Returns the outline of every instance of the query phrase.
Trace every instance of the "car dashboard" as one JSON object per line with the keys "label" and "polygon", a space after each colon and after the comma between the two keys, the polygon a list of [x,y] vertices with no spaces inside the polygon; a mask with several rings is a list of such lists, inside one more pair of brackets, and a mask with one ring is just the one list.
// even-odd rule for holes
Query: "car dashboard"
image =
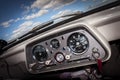
{"label": "car dashboard", "polygon": [[65,29],[64,27],[59,29],[56,29],[49,32],[51,33],[45,33],[45,35],[41,36],[41,38],[37,40],[27,44],[26,49],[25,48],[26,52],[27,66],[29,71],[32,73],[41,73],[46,72],[59,70],[71,68],[83,66],[93,64],[95,64],[97,59],[101,59],[103,62],[109,59],[110,55],[111,55],[110,50],[108,45],[103,43],[102,42],[95,34],[98,34],[91,31],[90,30],[87,26],[80,23],[76,23],[76,24],[65,26]]}
{"label": "car dashboard", "polygon": [[[0,57],[0,73],[0,77],[5,78],[18,79],[18,78],[22,79],[32,77],[30,76],[36,77],[36,76],[40,77],[44,75],[51,75],[52,73],[57,74],[55,73],[61,71],[63,72],[67,70],[68,72],[73,70],[74,69],[78,69],[82,67],[90,66],[95,65],[99,65],[97,61],[98,60],[102,62],[100,63],[106,63],[110,59],[112,55],[111,46],[109,42],[114,41],[120,39],[119,31],[120,29],[119,24],[120,26],[120,7],[117,2],[117,6],[111,7],[100,11],[98,7],[98,12],[91,11],[90,14],[87,13],[79,18],[75,17],[68,19],[67,22],[63,21],[50,25],[51,28],[44,31],[15,45],[4,51],[2,55]],[[103,7],[100,8],[103,9]]]}

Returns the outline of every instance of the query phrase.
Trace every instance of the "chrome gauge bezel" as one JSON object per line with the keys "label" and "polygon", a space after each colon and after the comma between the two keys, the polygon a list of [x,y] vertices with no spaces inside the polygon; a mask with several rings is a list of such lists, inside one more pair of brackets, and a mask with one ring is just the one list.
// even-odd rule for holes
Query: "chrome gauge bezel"
{"label": "chrome gauge bezel", "polygon": [[[32,48],[32,55],[33,59],[37,62],[44,62],[48,59],[49,55],[48,53],[49,51],[46,47],[40,44],[36,44],[38,45],[34,45]],[[44,47],[45,50],[47,54],[46,58],[47,57],[44,61],[42,61],[38,60],[33,52],[33,51],[36,46],[40,46]]]}
{"label": "chrome gauge bezel", "polygon": [[[69,35],[67,39],[67,45],[71,52],[76,55],[81,55],[85,53],[89,48],[89,41],[85,33],[84,32],[84,31],[79,32],[77,31],[75,32],[74,32],[70,34]],[[87,41],[87,46],[85,50],[81,52],[76,52],[71,49],[68,44],[68,40],[71,35],[76,34],[74,33],[78,33],[84,35],[84,36]]]}
{"label": "chrome gauge bezel", "polygon": [[[54,38],[55,39],[50,40],[50,46],[51,48],[55,49],[59,49],[61,45],[61,43],[58,39]],[[58,47],[53,47],[53,43],[52,45],[51,43],[53,40],[57,40],[59,45]]]}
{"label": "chrome gauge bezel", "polygon": [[[57,52],[54,56],[55,60],[59,63],[61,63],[65,61],[65,54],[64,56],[63,52]],[[62,61],[57,60],[57,58],[58,54],[62,55],[63,59]]]}

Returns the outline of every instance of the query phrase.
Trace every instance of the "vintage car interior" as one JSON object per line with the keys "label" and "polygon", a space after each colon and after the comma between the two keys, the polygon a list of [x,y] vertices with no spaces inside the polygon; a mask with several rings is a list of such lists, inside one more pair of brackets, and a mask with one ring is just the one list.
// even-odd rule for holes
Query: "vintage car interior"
{"label": "vintage car interior", "polygon": [[40,79],[60,79],[60,80],[64,79],[68,79],[72,80],[76,79],[83,80],[119,80],[120,78],[120,0],[116,0],[108,4],[89,10],[86,12],[82,14],[76,13],[68,15],[63,16],[61,17],[70,16],[69,18],[59,21],[50,20],[42,24],[37,26],[27,33],[16,39],[10,42],[9,43],[4,40],[0,39],[0,80],[15,79],[21,80]]}

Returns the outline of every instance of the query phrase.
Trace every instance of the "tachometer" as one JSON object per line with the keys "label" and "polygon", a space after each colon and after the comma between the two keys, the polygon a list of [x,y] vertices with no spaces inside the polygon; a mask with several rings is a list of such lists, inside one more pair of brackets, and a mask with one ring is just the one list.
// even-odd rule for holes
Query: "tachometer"
{"label": "tachometer", "polygon": [[67,43],[68,47],[74,52],[78,54],[78,53],[81,54],[83,53],[81,52],[83,52],[87,49],[89,44],[88,41],[87,37],[83,34],[78,32],[71,34],[68,38]]}
{"label": "tachometer", "polygon": [[34,47],[33,50],[33,57],[37,60],[41,62],[45,61],[47,59],[48,55],[46,50],[45,47],[42,46],[42,45],[38,45]]}

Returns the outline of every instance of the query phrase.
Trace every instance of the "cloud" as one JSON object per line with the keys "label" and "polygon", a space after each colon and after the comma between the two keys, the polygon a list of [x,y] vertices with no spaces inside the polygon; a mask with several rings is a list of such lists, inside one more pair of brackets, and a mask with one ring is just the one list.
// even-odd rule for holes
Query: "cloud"
{"label": "cloud", "polygon": [[12,32],[14,34],[10,37],[12,38],[15,38],[20,36],[30,30],[31,29],[30,25],[31,27],[33,23],[33,21],[27,21],[23,23],[18,26],[18,29],[17,29]]}
{"label": "cloud", "polygon": [[102,0],[102,2],[105,2],[109,0],[107,0]]}
{"label": "cloud", "polygon": [[80,0],[83,1],[88,1],[86,0]]}
{"label": "cloud", "polygon": [[1,23],[0,26],[7,27],[9,27],[11,24],[20,20],[22,20],[22,18],[18,18],[16,19],[11,19],[7,21]]}
{"label": "cloud", "polygon": [[25,6],[23,3],[21,6],[22,10],[23,8],[24,10],[22,14],[24,15],[30,12],[30,7],[29,6]]}
{"label": "cloud", "polygon": [[8,37],[9,35],[10,34],[5,34],[5,37]]}
{"label": "cloud", "polygon": [[73,12],[70,10],[65,10],[64,11],[60,11],[55,15],[54,15],[50,18],[54,19],[67,14]]}
{"label": "cloud", "polygon": [[22,19],[20,18],[18,18],[13,21],[16,22]]}
{"label": "cloud", "polygon": [[13,39],[21,36],[29,31],[34,27],[41,23],[42,22],[35,22],[31,21],[27,21],[19,25],[17,29],[12,32],[12,35],[10,39],[11,41]]}
{"label": "cloud", "polygon": [[42,7],[48,4],[49,4],[50,0],[38,0],[34,1],[32,5],[29,7],[33,9],[34,8],[40,8],[38,9],[42,8],[44,8]]}
{"label": "cloud", "polygon": [[34,13],[25,17],[24,19],[27,20],[39,17],[47,13],[49,11],[47,10],[40,10],[36,13]]}
{"label": "cloud", "polygon": [[14,19],[10,19],[10,20],[4,22],[0,24],[0,26],[7,27],[9,27],[10,26],[13,21],[14,23]]}
{"label": "cloud", "polygon": [[53,9],[57,9],[66,5],[68,5],[74,2],[75,1],[77,0],[38,0],[34,1],[30,6],[24,6],[24,10],[25,9],[27,13],[31,11],[33,12],[37,9],[39,9],[39,11],[30,15],[27,16],[23,19],[28,20],[39,17],[45,14],[49,11],[48,9],[52,8]]}
{"label": "cloud", "polygon": [[76,1],[74,0],[50,0],[52,1],[48,4],[42,7],[46,9],[50,8],[59,9],[59,8],[64,6],[67,5],[71,4],[72,3]]}
{"label": "cloud", "polygon": [[65,10],[63,11],[59,11],[55,16],[54,14],[51,18],[53,19],[58,18],[65,15],[70,14],[77,12],[81,12],[77,10],[74,11],[70,10]]}
{"label": "cloud", "polygon": [[28,20],[36,18],[41,16],[47,13],[49,11],[47,10],[39,10],[39,11],[30,15],[28,15],[24,17],[13,19],[11,19],[7,21],[1,23],[0,26],[7,27],[8,27],[13,23],[17,22],[21,20]]}
{"label": "cloud", "polygon": [[34,12],[37,10],[35,9],[39,9],[39,11],[30,15],[25,16],[25,17],[14,19],[9,20],[4,22],[0,24],[0,26],[7,27],[9,27],[10,26],[12,22],[16,22],[22,20],[28,20],[39,17],[47,13],[48,11],[48,9],[53,8],[53,9],[57,9],[66,5],[68,5],[76,1],[77,0],[37,0],[33,2],[30,6],[26,6],[23,4],[22,3],[21,8],[24,8],[26,10],[23,12],[27,13],[31,11]]}
{"label": "cloud", "polygon": [[41,22],[36,22],[31,25],[34,27],[41,24]]}
{"label": "cloud", "polygon": [[36,8],[41,9],[46,9],[53,8],[57,8],[61,6],[67,5],[72,3],[76,0],[37,0],[34,2],[33,3],[30,7],[32,9]]}

